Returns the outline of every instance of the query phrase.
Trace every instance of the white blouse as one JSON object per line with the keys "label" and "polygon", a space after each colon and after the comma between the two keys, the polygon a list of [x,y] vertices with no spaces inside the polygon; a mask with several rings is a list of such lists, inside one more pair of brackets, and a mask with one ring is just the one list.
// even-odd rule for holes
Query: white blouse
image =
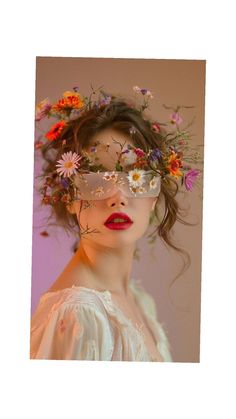
{"label": "white blouse", "polygon": [[[47,292],[42,295],[36,310],[31,319],[31,334],[30,359],[81,360],[122,361],[157,361],[157,359],[151,358],[145,345],[142,332],[135,327],[132,321],[125,316],[118,306],[114,304],[109,291],[100,291],[80,286],[68,288],[53,292]],[[141,283],[131,279],[130,286],[136,301],[145,317],[147,323],[155,338],[158,351],[162,356],[164,361],[171,362],[170,346],[162,324],[158,321],[155,302],[152,296],[143,289]]]}

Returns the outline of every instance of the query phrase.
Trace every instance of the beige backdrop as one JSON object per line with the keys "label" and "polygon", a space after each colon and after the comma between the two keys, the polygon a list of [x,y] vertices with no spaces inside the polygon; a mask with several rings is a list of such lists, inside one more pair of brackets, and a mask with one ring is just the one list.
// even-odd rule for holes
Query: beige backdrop
{"label": "beige backdrop", "polygon": [[[204,99],[205,77],[205,61],[195,60],[123,59],[90,58],[46,57],[36,57],[36,103],[47,97],[52,101],[56,101],[64,91],[72,89],[74,85],[79,87],[79,91],[84,95],[88,94],[90,82],[96,89],[103,84],[105,91],[129,95],[133,94],[132,87],[136,85],[147,88],[153,92],[154,98],[150,102],[150,112],[153,118],[161,122],[167,120],[169,113],[162,107],[163,103],[167,105],[193,105],[195,109],[182,111],[183,117],[188,120],[195,116],[195,121],[191,130],[193,134],[193,143],[198,144],[203,143],[204,129]],[[173,251],[167,249],[159,240],[151,254],[149,246],[144,238],[139,242],[141,260],[134,263],[132,276],[142,281],[145,287],[155,298],[158,310],[159,320],[163,325],[167,333],[172,349],[173,361],[178,362],[199,362],[200,322],[201,256],[202,222],[202,192],[200,188],[182,198],[181,202],[185,207],[189,207],[188,221],[198,222],[196,227],[186,227],[182,225],[175,225],[175,235],[179,245],[188,251],[191,256],[191,266],[186,273],[179,278],[171,289],[170,283],[181,267],[180,257]],[[46,239],[39,236],[34,220],[34,227],[32,293],[36,292],[38,301],[40,294],[50,286],[71,256],[58,238],[50,237]],[[36,253],[41,243],[44,250],[47,246],[47,252]]]}

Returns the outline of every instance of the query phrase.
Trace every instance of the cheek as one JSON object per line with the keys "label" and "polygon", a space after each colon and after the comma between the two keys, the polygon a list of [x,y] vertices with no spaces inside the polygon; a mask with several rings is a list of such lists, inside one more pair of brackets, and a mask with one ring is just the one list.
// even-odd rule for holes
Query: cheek
{"label": "cheek", "polygon": [[155,199],[153,198],[142,198],[144,199],[140,199],[137,206],[137,215],[138,213],[140,217],[144,219],[149,219],[150,215],[151,212],[155,203]]}
{"label": "cheek", "polygon": [[91,225],[97,225],[102,219],[102,213],[103,213],[102,209],[102,205],[101,201],[97,201],[93,200],[95,201],[82,201],[81,204],[80,210],[77,214],[77,218],[79,222],[82,226],[85,226],[86,224]]}

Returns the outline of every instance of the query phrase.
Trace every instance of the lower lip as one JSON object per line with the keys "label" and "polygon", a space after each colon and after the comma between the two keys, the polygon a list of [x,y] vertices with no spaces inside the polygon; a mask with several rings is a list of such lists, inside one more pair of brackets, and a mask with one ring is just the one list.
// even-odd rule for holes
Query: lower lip
{"label": "lower lip", "polygon": [[104,224],[106,227],[112,230],[125,230],[131,227],[133,223],[129,222],[121,222],[119,223],[108,223]]}

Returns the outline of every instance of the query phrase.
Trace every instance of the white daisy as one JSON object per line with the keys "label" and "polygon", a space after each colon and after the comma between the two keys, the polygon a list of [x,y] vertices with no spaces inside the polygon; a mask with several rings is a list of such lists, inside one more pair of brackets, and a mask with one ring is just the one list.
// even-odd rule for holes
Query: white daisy
{"label": "white daisy", "polygon": [[76,170],[79,166],[79,160],[83,157],[81,156],[80,156],[76,153],[71,151],[63,154],[61,159],[59,160],[58,161],[56,165],[58,167],[56,170],[59,174],[61,176],[68,177],[72,175],[73,174],[77,173]]}
{"label": "white daisy", "polygon": [[150,190],[153,189],[155,189],[157,186],[159,182],[159,178],[157,177],[153,177],[150,182],[149,185],[150,186]]}
{"label": "white daisy", "polygon": [[128,178],[130,186],[135,188],[141,186],[144,182],[145,184],[145,171],[143,170],[138,169],[134,169],[134,170],[129,171]]}

